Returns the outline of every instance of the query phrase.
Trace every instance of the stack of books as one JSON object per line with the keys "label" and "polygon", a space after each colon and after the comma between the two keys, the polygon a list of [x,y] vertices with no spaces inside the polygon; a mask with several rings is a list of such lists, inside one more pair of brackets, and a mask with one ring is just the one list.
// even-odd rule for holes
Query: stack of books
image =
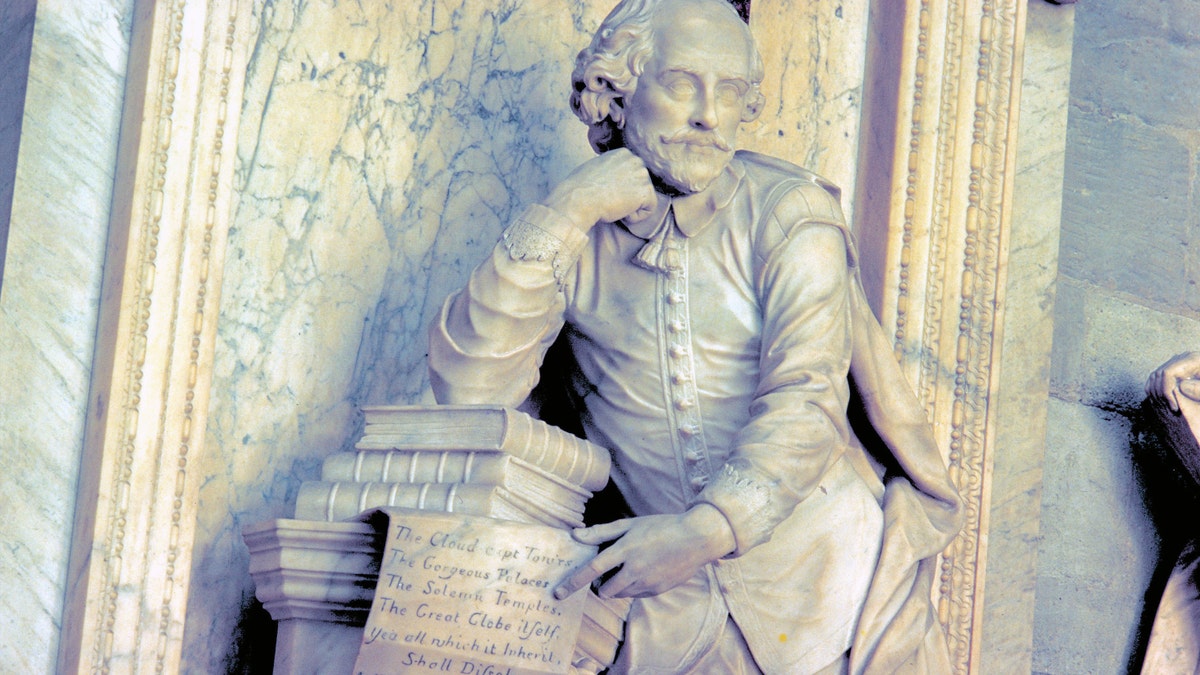
{"label": "stack of books", "polygon": [[334,521],[352,518],[367,509],[389,506],[481,516],[565,528],[581,527],[584,507],[593,492],[606,484],[612,461],[606,450],[518,411],[492,406],[379,406],[364,408],[366,425],[355,451],[334,453],[323,462],[321,480],[302,483],[297,500],[297,519]]}
{"label": "stack of books", "polygon": [[[375,406],[363,408],[366,426],[353,451],[335,453],[324,460],[320,480],[301,483],[295,517],[302,520],[338,521],[351,519],[368,510],[387,506],[487,517],[567,529],[583,526],[583,512],[588,499],[608,482],[611,460],[607,450],[519,411],[495,406]],[[612,663],[631,601],[602,598],[589,591],[571,672],[598,673]]]}

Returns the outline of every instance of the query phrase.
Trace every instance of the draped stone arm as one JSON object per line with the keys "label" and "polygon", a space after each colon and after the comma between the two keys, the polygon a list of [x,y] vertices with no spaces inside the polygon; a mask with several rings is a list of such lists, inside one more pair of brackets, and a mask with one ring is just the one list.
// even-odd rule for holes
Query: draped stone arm
{"label": "draped stone arm", "polygon": [[[1200,666],[1200,594],[1195,579],[1200,567],[1194,540],[1180,556],[1160,600],[1142,669],[1142,673],[1195,672]],[[1147,380],[1146,391],[1171,452],[1178,458],[1196,485],[1200,489],[1200,370],[1200,352],[1189,352],[1177,355],[1154,371]]]}
{"label": "draped stone arm", "polygon": [[520,405],[536,385],[543,356],[563,325],[564,300],[560,284],[588,237],[561,215],[544,206],[532,205],[508,228],[490,256],[474,270],[466,287],[448,298],[429,332],[429,366],[431,386],[439,403]]}
{"label": "draped stone arm", "polygon": [[1200,488],[1200,433],[1200,352],[1188,352],[1176,356],[1154,371],[1147,380],[1146,392],[1158,417],[1171,450],[1179,459],[1195,483]]}

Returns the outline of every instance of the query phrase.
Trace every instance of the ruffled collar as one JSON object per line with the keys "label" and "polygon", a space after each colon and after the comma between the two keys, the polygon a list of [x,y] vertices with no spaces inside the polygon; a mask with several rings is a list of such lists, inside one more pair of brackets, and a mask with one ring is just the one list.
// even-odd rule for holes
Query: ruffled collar
{"label": "ruffled collar", "polygon": [[694,236],[710,224],[718,211],[724,209],[732,200],[745,174],[745,170],[740,160],[733,158],[722,172],[705,190],[687,195],[671,196],[659,192],[656,208],[646,216],[635,221],[628,218],[621,221],[621,225],[632,234],[647,241],[632,261],[639,266],[656,271],[669,272],[680,267],[679,254],[665,244],[672,229],[672,220],[677,230],[686,237]]}

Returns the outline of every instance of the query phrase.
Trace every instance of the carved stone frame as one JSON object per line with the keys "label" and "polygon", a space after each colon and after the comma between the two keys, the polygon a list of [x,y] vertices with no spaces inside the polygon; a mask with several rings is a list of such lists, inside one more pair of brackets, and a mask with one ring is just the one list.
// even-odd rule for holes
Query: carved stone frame
{"label": "carved stone frame", "polygon": [[236,0],[136,0],[98,328],[58,662],[58,672],[179,672],[201,473],[194,469],[206,428],[224,254],[234,195],[235,144],[250,35],[248,2]]}
{"label": "carved stone frame", "polygon": [[[92,388],[59,658],[59,671],[178,671],[197,514],[198,472],[193,470],[207,421],[225,243],[235,195],[233,141],[237,130],[250,33],[249,3],[232,0],[137,0]],[[947,551],[941,567],[939,617],[949,630],[956,672],[978,670],[991,459],[995,434],[993,397],[998,379],[1004,281],[1010,215],[1025,8],[1023,0],[874,0],[856,204],[865,267],[880,272],[866,279],[873,303],[932,419],[967,504],[968,526]]]}
{"label": "carved stone frame", "polygon": [[[942,556],[937,594],[939,619],[947,629],[956,673],[979,671],[985,568],[1003,323],[1005,286],[1016,158],[1019,100],[1022,72],[1026,0],[875,0],[868,49],[868,77],[856,196],[865,281],[880,323],[895,337],[896,353],[925,406],[966,506],[967,525]],[[890,29],[903,25],[902,39]]]}

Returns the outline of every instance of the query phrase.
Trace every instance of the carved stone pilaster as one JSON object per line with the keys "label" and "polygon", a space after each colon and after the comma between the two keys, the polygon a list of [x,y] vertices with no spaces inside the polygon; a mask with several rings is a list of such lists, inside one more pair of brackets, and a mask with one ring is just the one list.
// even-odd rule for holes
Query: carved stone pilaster
{"label": "carved stone pilaster", "polygon": [[[939,617],[948,630],[956,673],[977,671],[995,411],[992,403],[998,381],[1007,251],[1010,222],[1026,4],[1020,0],[909,0],[902,8],[888,8],[895,25],[904,25],[902,38],[882,25],[872,26],[871,86],[876,98],[865,113],[870,137],[885,142],[864,149],[860,170],[859,208],[864,258],[883,263],[870,292],[883,326],[893,334],[898,356],[924,404],[966,505],[967,525],[942,557],[939,584]],[[889,58],[900,64],[890,74]]]}
{"label": "carved stone pilaster", "polygon": [[234,145],[241,102],[249,28],[249,4],[232,0],[139,0],[136,4],[95,358],[59,658],[59,672],[178,672],[196,516],[199,473],[196,466],[206,424],[224,251],[233,197]]}

